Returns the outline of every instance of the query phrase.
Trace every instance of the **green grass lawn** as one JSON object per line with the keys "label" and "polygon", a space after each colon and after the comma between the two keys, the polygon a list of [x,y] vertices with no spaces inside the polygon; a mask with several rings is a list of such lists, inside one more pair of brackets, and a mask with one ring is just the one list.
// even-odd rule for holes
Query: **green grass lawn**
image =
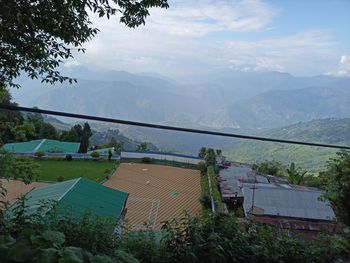
{"label": "green grass lawn", "polygon": [[100,182],[106,178],[106,175],[110,173],[116,164],[116,162],[110,162],[102,160],[98,161],[76,160],[71,161],[57,160],[42,160],[36,161],[39,166],[39,181],[57,181],[57,177],[63,176],[64,180],[68,180],[80,177],[82,177],[94,180]]}

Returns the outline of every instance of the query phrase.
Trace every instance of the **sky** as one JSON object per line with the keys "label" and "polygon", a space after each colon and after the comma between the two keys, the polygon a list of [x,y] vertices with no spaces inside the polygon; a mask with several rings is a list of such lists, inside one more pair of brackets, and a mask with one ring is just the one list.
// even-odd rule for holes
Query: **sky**
{"label": "sky", "polygon": [[296,76],[308,76],[324,74],[338,76],[350,76],[350,0],[169,0],[170,9],[152,9],[145,25],[135,29],[130,29],[119,23],[117,17],[109,19],[92,16],[93,25],[101,30],[99,34],[84,47],[88,50],[85,54],[77,54],[74,60],[66,63],[65,67],[80,65],[105,69],[124,70],[135,73],[146,72],[154,72],[172,77],[201,74],[224,70],[253,71],[276,71],[289,73]]}

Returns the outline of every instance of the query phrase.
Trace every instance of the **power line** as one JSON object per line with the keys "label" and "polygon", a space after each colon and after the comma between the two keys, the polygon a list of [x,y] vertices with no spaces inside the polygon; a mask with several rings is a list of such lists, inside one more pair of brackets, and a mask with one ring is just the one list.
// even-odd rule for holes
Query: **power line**
{"label": "power line", "polygon": [[225,137],[244,139],[251,140],[255,140],[267,142],[274,142],[279,143],[299,145],[320,147],[329,148],[345,149],[350,150],[350,146],[335,145],[329,144],[314,143],[291,140],[278,139],[272,138],[229,133],[196,129],[180,127],[140,122],[124,120],[95,116],[79,114],[64,112],[25,107],[3,104],[0,103],[0,109],[16,111],[22,111],[34,113],[38,113],[51,115],[81,119],[98,121],[111,123],[128,125],[142,127],[159,129],[166,130],[186,132],[200,134],[211,135]]}

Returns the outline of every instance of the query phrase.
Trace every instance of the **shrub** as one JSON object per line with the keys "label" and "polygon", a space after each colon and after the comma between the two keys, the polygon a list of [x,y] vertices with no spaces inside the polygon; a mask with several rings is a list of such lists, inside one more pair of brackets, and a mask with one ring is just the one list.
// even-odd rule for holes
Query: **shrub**
{"label": "shrub", "polygon": [[113,155],[111,148],[110,150],[109,148],[108,153],[108,161],[111,161],[111,159]]}
{"label": "shrub", "polygon": [[148,157],[143,157],[141,161],[143,162],[141,163],[152,163],[152,159]]}
{"label": "shrub", "polygon": [[58,176],[57,179],[58,182],[60,182],[64,181],[65,177],[64,179],[64,176]]}
{"label": "shrub", "polygon": [[49,156],[45,159],[55,161],[60,161],[64,160],[64,158],[59,156]]}
{"label": "shrub", "polygon": [[36,151],[38,152],[35,152],[34,156],[35,154],[35,157],[40,158],[44,156],[45,155],[44,152],[40,151]]}
{"label": "shrub", "polygon": [[68,154],[65,156],[65,160],[68,161],[72,161],[73,159],[72,155]]}
{"label": "shrub", "polygon": [[100,157],[100,153],[96,151],[94,151],[89,155],[93,158],[99,158]]}
{"label": "shrub", "polygon": [[199,162],[197,165],[197,169],[200,171],[201,175],[205,175],[207,171],[207,167],[205,163],[206,162]]}
{"label": "shrub", "polygon": [[210,196],[206,193],[202,193],[200,199],[201,205],[202,203],[203,208],[207,209],[211,209],[211,203]]}

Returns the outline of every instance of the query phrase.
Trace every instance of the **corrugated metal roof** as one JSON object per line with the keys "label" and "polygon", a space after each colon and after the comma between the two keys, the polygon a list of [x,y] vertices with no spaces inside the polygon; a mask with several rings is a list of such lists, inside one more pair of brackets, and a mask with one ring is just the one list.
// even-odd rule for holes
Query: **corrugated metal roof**
{"label": "corrugated metal roof", "polygon": [[[83,212],[90,211],[101,216],[111,217],[118,220],[122,212],[128,198],[128,194],[117,190],[106,187],[93,181],[81,178],[71,180],[34,189],[26,195],[27,199],[28,213],[33,213],[39,208],[42,201],[49,200],[57,201],[60,209],[72,208],[73,216],[79,217]],[[15,204],[9,209],[12,209],[17,205]]]}
{"label": "corrugated metal roof", "polygon": [[4,145],[3,148],[11,152],[16,153],[33,153],[37,151],[49,152],[52,151],[68,153],[74,153],[78,152],[80,145],[80,143],[76,142],[64,142],[56,140],[45,139],[41,139],[39,140],[34,140],[26,142],[10,143]]}
{"label": "corrugated metal roof", "polygon": [[[254,209],[259,212],[260,215],[265,215],[300,218],[332,221],[336,219],[333,211],[328,202],[320,201],[319,198],[322,193],[322,191],[281,188],[275,188],[265,187],[257,183],[254,195]],[[243,206],[246,214],[250,212],[252,207],[252,201],[253,191],[252,186],[244,185],[243,187],[244,201]],[[257,214],[254,210],[253,214]]]}
{"label": "corrugated metal roof", "polygon": [[223,198],[242,197],[242,193],[241,188],[244,183],[255,183],[268,184],[269,182],[267,178],[263,176],[259,175],[252,170],[250,166],[246,165],[238,165],[236,164],[229,167],[220,170],[219,175],[219,183],[222,195]]}

